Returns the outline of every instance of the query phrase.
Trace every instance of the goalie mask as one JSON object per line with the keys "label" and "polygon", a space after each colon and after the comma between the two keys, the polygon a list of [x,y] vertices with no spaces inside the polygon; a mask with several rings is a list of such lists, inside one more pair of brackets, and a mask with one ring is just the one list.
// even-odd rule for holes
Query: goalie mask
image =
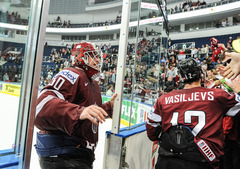
{"label": "goalie mask", "polygon": [[81,42],[83,43],[76,44],[72,50],[71,52],[74,57],[75,55],[75,66],[76,66],[83,69],[87,74],[87,75],[89,78],[93,78],[95,79],[98,75],[99,77],[99,72],[100,72],[103,60],[102,53],[99,47],[92,43],[86,42]]}
{"label": "goalie mask", "polygon": [[178,68],[178,73],[185,83],[190,83],[197,80],[201,78],[201,66],[199,65],[198,64],[194,59],[190,58],[188,59],[186,59],[180,62],[179,61]]}

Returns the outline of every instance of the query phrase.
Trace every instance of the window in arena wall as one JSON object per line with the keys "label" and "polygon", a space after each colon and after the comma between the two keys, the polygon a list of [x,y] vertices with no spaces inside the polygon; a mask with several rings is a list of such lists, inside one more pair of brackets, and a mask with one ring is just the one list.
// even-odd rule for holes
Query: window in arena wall
{"label": "window in arena wall", "polygon": [[113,34],[109,35],[91,35],[89,36],[89,40],[113,40]]}
{"label": "window in arena wall", "polygon": [[62,35],[62,40],[86,40],[86,36],[72,36],[66,35]]}
{"label": "window in arena wall", "polygon": [[191,25],[189,24],[185,24],[185,31],[190,31],[191,27]]}
{"label": "window in arena wall", "polygon": [[198,28],[198,24],[196,23],[192,24],[191,25],[192,30],[197,30]]}
{"label": "window in arena wall", "polygon": [[[206,24],[206,28],[210,28],[213,27],[213,22],[211,21],[207,21]],[[215,23],[214,26],[216,25]]]}
{"label": "window in arena wall", "polygon": [[196,23],[192,24],[186,24],[185,27],[185,31],[193,31],[199,29],[198,24]]}
{"label": "window in arena wall", "polygon": [[205,27],[205,22],[200,22],[202,23],[198,23],[199,30],[200,29],[204,29]]}
{"label": "window in arena wall", "polygon": [[170,32],[179,32],[180,30],[180,25],[175,25],[177,26],[171,26],[169,29]]}

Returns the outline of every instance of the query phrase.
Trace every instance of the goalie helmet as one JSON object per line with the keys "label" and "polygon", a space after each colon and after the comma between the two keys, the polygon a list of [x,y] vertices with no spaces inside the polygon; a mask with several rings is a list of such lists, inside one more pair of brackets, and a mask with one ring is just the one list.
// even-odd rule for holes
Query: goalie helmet
{"label": "goalie helmet", "polygon": [[180,62],[179,61],[178,68],[178,73],[185,83],[189,83],[199,79],[201,78],[201,66],[199,65],[198,64],[193,58],[188,58],[190,59],[186,59]]}
{"label": "goalie helmet", "polygon": [[102,53],[99,47],[96,45],[92,43],[86,42],[81,42],[83,43],[76,44],[72,50],[71,52],[72,56],[75,56],[75,66],[76,66],[83,69],[87,74],[89,78],[94,78],[93,76],[99,75],[99,73],[101,69],[103,60]]}

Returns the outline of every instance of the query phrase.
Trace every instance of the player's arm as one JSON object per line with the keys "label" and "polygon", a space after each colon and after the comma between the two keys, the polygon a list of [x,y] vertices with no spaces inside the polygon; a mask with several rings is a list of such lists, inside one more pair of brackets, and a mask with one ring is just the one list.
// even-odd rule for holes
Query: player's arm
{"label": "player's arm", "polygon": [[161,109],[160,110],[161,106],[160,104],[159,106],[159,98],[158,100],[154,106],[154,108],[155,110],[149,114],[146,124],[146,129],[148,138],[153,141],[158,141],[160,140],[160,136],[162,131],[161,122],[161,117],[159,112]]}
{"label": "player's arm", "polygon": [[221,102],[222,102],[223,110],[226,114],[228,116],[234,116],[240,112],[240,96],[238,94],[234,93],[230,93],[226,91],[219,89],[218,95],[219,95],[221,99],[218,100]]}
{"label": "player's arm", "polygon": [[79,122],[79,118],[81,113],[84,109],[86,107],[81,107],[78,105],[68,102],[65,100],[61,98],[59,98],[50,91],[48,91],[48,92],[40,96],[36,111],[36,113],[35,126],[41,130],[50,132],[59,131],[59,130],[66,133],[70,135],[74,132],[75,125]]}
{"label": "player's arm", "polygon": [[[53,131],[61,131],[66,133],[70,135],[74,135],[80,124],[82,120],[88,119],[97,125],[97,119],[100,123],[105,120],[104,115],[108,115],[102,108],[95,106],[84,107],[73,103],[78,94],[78,91],[80,86],[80,80],[79,75],[69,70],[63,70],[56,76],[52,80],[44,89],[40,92],[37,105],[36,114],[35,124],[40,130],[49,131],[49,132]],[[83,116],[79,116],[82,114],[83,112]]]}
{"label": "player's arm", "polygon": [[224,83],[228,85],[236,94],[240,95],[240,84],[239,86],[240,82],[240,75],[238,75],[235,79],[230,82],[225,81]]}

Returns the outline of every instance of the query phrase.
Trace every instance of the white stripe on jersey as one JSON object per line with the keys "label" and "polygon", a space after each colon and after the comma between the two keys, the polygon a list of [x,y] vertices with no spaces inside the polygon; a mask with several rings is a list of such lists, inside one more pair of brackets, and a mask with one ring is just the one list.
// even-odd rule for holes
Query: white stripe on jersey
{"label": "white stripe on jersey", "polygon": [[59,92],[55,90],[49,89],[45,89],[41,91],[38,97],[38,98],[44,93],[48,91],[54,92],[57,96],[59,98],[63,100],[65,100],[64,96]]}
{"label": "white stripe on jersey", "polygon": [[226,115],[231,116],[235,116],[240,110],[240,103],[237,103],[236,105],[229,109],[227,113],[226,114]]}
{"label": "white stripe on jersey", "polygon": [[154,113],[150,113],[148,117],[149,119],[154,121],[157,122],[161,122],[161,116]]}
{"label": "white stripe on jersey", "polygon": [[36,116],[38,114],[47,102],[54,98],[57,98],[55,96],[49,95],[45,98],[37,105],[36,110]]}
{"label": "white stripe on jersey", "polygon": [[157,127],[160,126],[160,123],[150,123],[148,119],[147,121],[147,124],[153,127]]}

